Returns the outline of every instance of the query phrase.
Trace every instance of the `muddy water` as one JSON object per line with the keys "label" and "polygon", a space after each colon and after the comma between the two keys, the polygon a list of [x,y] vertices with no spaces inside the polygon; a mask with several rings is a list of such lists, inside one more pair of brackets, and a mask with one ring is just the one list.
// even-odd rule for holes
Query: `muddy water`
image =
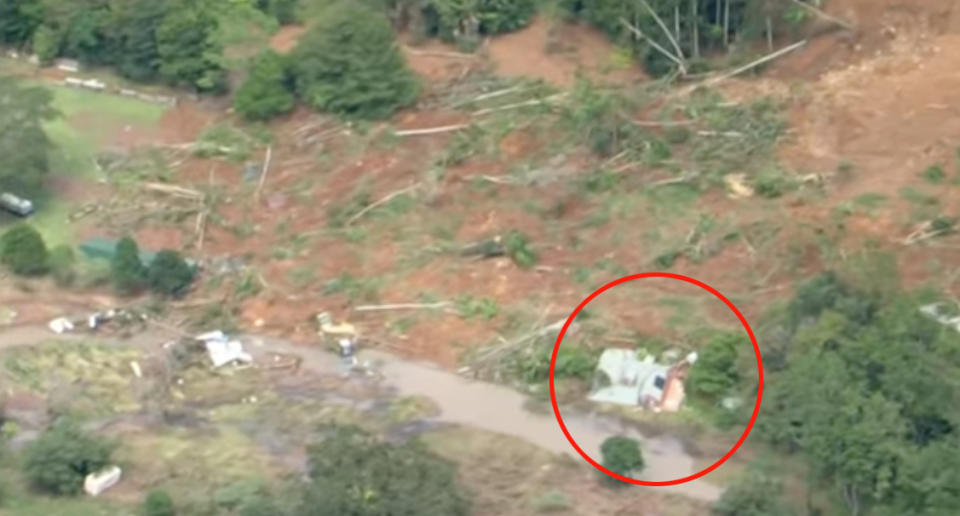
{"label": "muddy water", "polygon": [[[463,425],[517,437],[551,451],[579,456],[564,436],[552,414],[545,415],[531,413],[524,408],[525,396],[514,390],[503,386],[470,380],[428,364],[404,360],[382,352],[361,352],[360,361],[372,363],[386,384],[405,396],[422,396],[433,400],[440,409],[439,421]],[[595,460],[599,461],[601,443],[613,434],[627,435],[641,441],[647,465],[640,480],[661,481],[687,476],[695,472],[694,458],[686,453],[681,441],[667,437],[648,438],[612,419],[583,414],[563,413],[564,420],[571,434],[581,448]],[[338,373],[339,358],[323,351],[272,340],[252,339],[252,347],[299,354],[304,358],[303,367],[321,374]],[[705,501],[715,501],[722,493],[722,489],[702,479],[680,485],[657,488]]]}

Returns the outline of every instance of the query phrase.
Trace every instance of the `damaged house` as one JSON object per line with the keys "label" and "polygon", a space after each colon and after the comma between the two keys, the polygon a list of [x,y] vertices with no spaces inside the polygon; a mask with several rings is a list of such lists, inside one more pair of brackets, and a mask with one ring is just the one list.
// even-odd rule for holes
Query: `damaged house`
{"label": "damaged house", "polygon": [[691,353],[683,360],[671,365],[658,363],[653,355],[646,355],[641,359],[636,351],[628,349],[606,349],[600,357],[598,364],[595,385],[589,396],[591,401],[641,407],[658,412],[662,410],[671,412],[679,410],[685,398],[684,382],[691,366],[696,360],[696,353]]}

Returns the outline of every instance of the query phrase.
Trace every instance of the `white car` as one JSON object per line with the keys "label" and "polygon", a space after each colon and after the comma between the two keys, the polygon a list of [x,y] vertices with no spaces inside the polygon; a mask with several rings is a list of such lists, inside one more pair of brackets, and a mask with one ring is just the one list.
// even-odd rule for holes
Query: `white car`
{"label": "white car", "polygon": [[26,217],[32,215],[35,211],[33,203],[30,201],[19,197],[6,191],[5,193],[0,194],[0,208],[22,217]]}

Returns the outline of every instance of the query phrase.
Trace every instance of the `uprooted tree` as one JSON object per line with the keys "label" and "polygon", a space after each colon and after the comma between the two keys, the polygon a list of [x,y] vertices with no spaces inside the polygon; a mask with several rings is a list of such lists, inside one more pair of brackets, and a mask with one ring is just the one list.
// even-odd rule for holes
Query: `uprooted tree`
{"label": "uprooted tree", "polygon": [[316,25],[302,37],[291,58],[296,90],[300,97],[314,108],[350,117],[367,118],[382,118],[390,115],[398,109],[412,104],[417,98],[419,85],[395,43],[393,30],[385,14],[357,2],[339,1],[328,7]]}

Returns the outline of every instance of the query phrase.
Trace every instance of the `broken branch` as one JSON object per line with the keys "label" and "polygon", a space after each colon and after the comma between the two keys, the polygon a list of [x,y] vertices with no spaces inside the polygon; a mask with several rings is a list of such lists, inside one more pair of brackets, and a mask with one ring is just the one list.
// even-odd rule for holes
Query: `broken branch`
{"label": "broken branch", "polygon": [[372,210],[380,206],[401,195],[414,191],[420,187],[420,183],[417,183],[406,188],[394,192],[367,206],[351,217],[345,222],[345,226],[349,226],[354,222]]}

